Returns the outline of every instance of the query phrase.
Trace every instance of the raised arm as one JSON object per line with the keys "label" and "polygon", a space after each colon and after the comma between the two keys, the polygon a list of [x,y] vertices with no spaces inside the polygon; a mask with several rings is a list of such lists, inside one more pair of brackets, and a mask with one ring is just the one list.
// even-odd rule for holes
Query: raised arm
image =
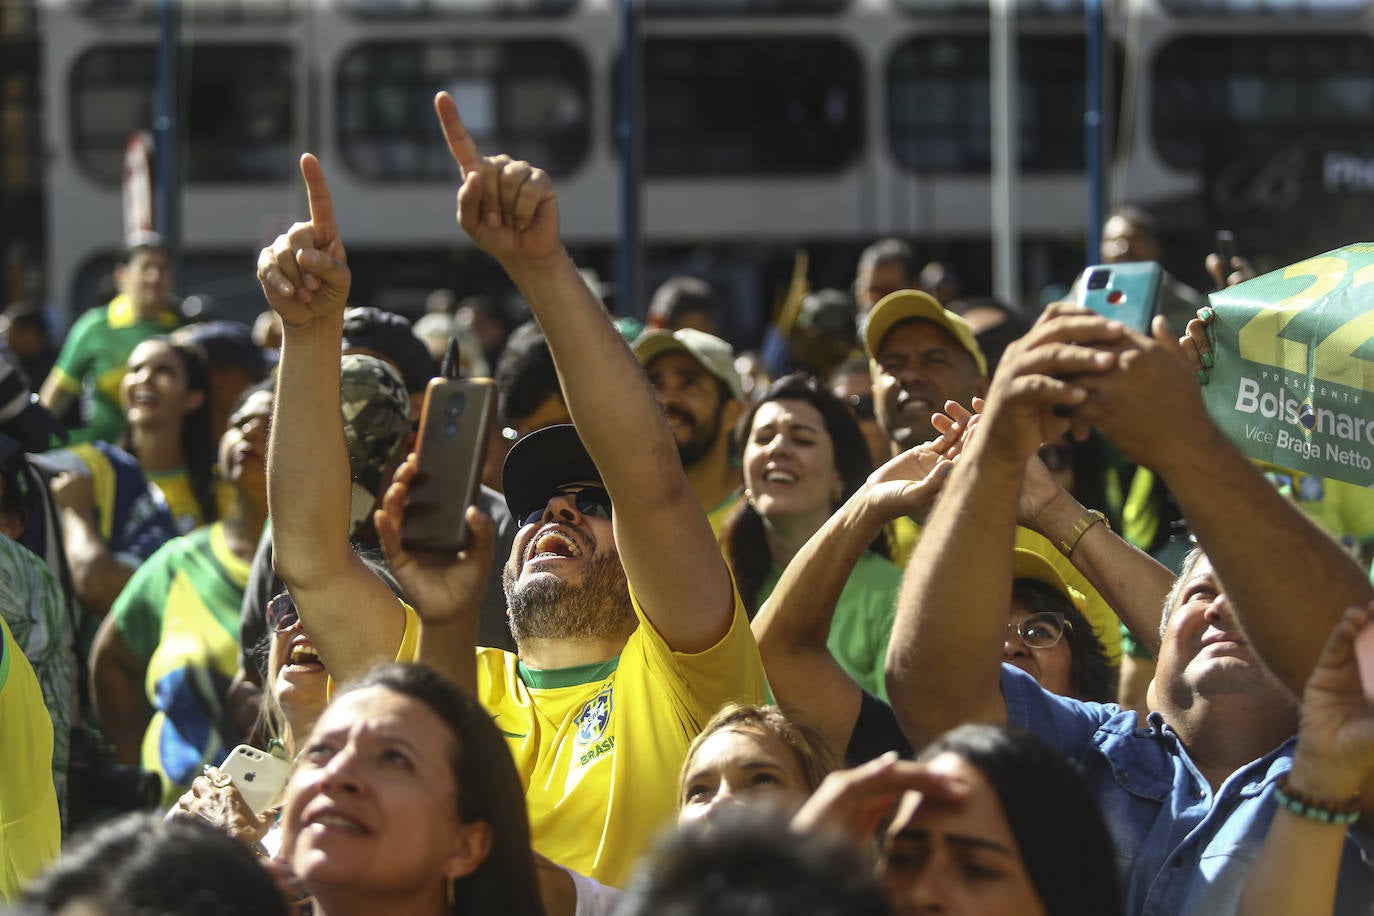
{"label": "raised arm", "polygon": [[976,435],[965,445],[907,567],[888,655],[887,681],[890,700],[906,735],[917,748],[952,727],[971,721],[1004,722],[1006,713],[998,678],[1011,594],[1017,504],[1026,462],[1042,444],[1068,432],[1072,421],[1064,415],[1087,399],[1087,390],[1061,379],[1110,370],[1116,357],[1079,344],[1114,340],[1122,331],[1120,324],[1052,307],[1029,333],[1006,351],[994,381]]}
{"label": "raised arm", "polygon": [[1267,665],[1296,694],[1300,694],[1320,655],[1327,637],[1347,607],[1365,605],[1374,595],[1366,573],[1328,536],[1273,487],[1212,422],[1204,407],[1195,375],[1179,343],[1159,317],[1149,337],[1132,332],[1117,347],[1121,371],[1091,379],[1097,427],[1132,460],[1155,470],[1165,481],[1211,561],[1249,638]]}
{"label": "raised arm", "polygon": [[[1354,638],[1374,620],[1371,608],[1351,608],[1329,636],[1324,652],[1304,691],[1297,747],[1286,785],[1287,795],[1333,811],[1345,804],[1374,773],[1374,707],[1363,695],[1353,648]],[[1237,916],[1329,914],[1335,911],[1337,881],[1348,825],[1308,817],[1281,806],[1277,811],[1254,866],[1250,869]],[[1374,799],[1364,796],[1362,815],[1367,826],[1374,815]]]}
{"label": "raised arm", "polygon": [[733,604],[732,583],[706,518],[688,484],[670,428],[642,370],[601,303],[584,282],[560,242],[556,195],[547,174],[525,162],[481,155],[447,92],[438,94],[434,104],[451,151],[464,175],[458,198],[458,222],[477,245],[496,259],[523,293],[548,340],[569,411],[613,501],[615,538],[622,563],[646,616],[673,650],[688,653],[703,651],[722,639],[730,627]]}
{"label": "raised arm", "polygon": [[322,169],[314,156],[305,154],[300,166],[307,187],[311,219],[294,225],[259,255],[258,277],[268,302],[282,319],[283,337],[269,457],[268,491],[274,543],[274,566],[291,592],[303,622],[327,669],[336,680],[348,680],[379,661],[393,659],[405,629],[404,611],[390,589],[357,558],[349,544],[350,473],[340,405],[340,361],[343,312],[350,285],[350,274]]}
{"label": "raised arm", "polygon": [[496,529],[492,520],[475,505],[468,507],[466,517],[470,538],[467,548],[457,555],[407,550],[402,543],[401,530],[410,486],[420,469],[414,452],[398,468],[373,521],[390,570],[414,605],[421,620],[417,660],[437,670],[474,695],[477,690],[475,652],[478,636],[481,603],[495,551]]}
{"label": "raised arm", "polygon": [[948,434],[910,450],[886,462],[807,542],[786,567],[778,583],[752,623],[771,690],[779,706],[804,712],[822,731],[841,755],[852,738],[861,703],[862,689],[836,661],[826,645],[836,605],[855,564],[889,520],[908,514],[924,517],[945,479],[952,464],[942,458],[946,441],[958,438],[960,427]]}

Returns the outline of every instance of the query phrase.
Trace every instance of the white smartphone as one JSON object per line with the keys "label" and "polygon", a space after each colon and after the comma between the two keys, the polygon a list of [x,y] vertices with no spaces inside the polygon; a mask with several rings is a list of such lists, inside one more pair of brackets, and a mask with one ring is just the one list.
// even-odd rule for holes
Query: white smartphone
{"label": "white smartphone", "polygon": [[255,814],[261,814],[277,798],[292,772],[291,763],[261,750],[245,745],[238,745],[229,754],[219,768],[232,777],[233,785],[238,788],[245,801]]}
{"label": "white smartphone", "polygon": [[1374,703],[1374,621],[1364,627],[1356,636],[1354,642],[1354,649],[1364,695],[1369,702]]}

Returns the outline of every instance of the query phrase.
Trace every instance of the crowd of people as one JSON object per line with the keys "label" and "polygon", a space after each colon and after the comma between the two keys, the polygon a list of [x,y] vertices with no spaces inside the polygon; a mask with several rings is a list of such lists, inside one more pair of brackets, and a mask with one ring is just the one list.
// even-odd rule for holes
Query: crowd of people
{"label": "crowd of people", "polygon": [[[502,266],[535,319],[504,339],[489,302],[439,295],[423,323],[350,302],[347,227],[336,218],[323,163],[301,156],[309,212],[260,253],[256,271],[268,309],[253,329],[224,320],[178,327],[166,254],[157,238],[136,238],[115,275],[116,297],[80,318],[42,380],[16,358],[0,364],[0,898],[23,914],[319,913],[324,914],[1222,914],[1374,914],[1374,700],[1363,690],[1355,643],[1374,629],[1367,529],[1342,530],[1228,442],[1204,410],[1197,375],[1213,365],[1204,298],[1188,328],[1137,330],[1062,301],[1031,322],[988,300],[958,300],[958,280],[936,263],[917,271],[909,245],[885,239],[863,252],[851,293],[814,293],[788,303],[756,360],[718,336],[718,302],[700,279],[674,278],[655,294],[644,329],[613,318],[561,245],[556,189],[538,165],[480,152],[447,92],[434,107],[461,181],[456,218],[462,234]],[[414,451],[425,393],[452,338],[457,372],[495,377],[500,394],[460,552],[425,550],[401,536],[412,492],[428,473]],[[1147,216],[1126,207],[1106,224],[1104,261],[1159,256]],[[1245,280],[1249,265],[1210,259],[1219,285]]]}

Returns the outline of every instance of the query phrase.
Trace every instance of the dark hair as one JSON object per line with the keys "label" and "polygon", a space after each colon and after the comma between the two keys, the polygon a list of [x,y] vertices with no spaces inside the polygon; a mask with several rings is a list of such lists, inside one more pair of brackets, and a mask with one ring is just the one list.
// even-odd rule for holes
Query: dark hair
{"label": "dark hair", "polygon": [[[204,352],[196,345],[174,342],[166,336],[154,336],[141,341],[139,345],[152,341],[162,343],[171,349],[181,361],[186,377],[188,391],[199,391],[203,394],[201,406],[185,415],[182,422],[180,440],[190,487],[200,510],[202,522],[206,524],[216,521],[219,516],[215,490],[214,470],[217,462],[218,433],[211,430],[211,390]],[[138,458],[128,427],[118,443],[119,447]]]}
{"label": "dark hair", "polygon": [[177,916],[194,913],[209,916],[286,916],[288,911],[274,881],[247,847],[207,824],[178,820],[164,821],[158,814],[134,813],[100,824],[68,848],[60,860],[28,886],[21,901],[28,911],[53,914],[76,901],[89,900],[108,916]]}
{"label": "dark hair", "polygon": [[438,367],[425,345],[414,333],[411,322],[402,316],[373,306],[347,308],[344,315],[342,336],[344,351],[370,350],[394,366],[402,377],[407,392],[414,394],[424,391],[428,383],[438,372]]}
{"label": "dark hair", "polygon": [[499,913],[508,916],[542,916],[544,912],[536,876],[523,788],[505,740],[492,721],[491,715],[473,698],[448,679],[421,664],[388,664],[377,668],[349,686],[344,693],[377,686],[422,703],[444,722],[454,739],[451,764],[457,791],[459,819],[464,822],[484,821],[491,827],[492,845],[489,854],[474,872],[454,882],[453,914]]}
{"label": "dark hair", "polygon": [[704,312],[714,321],[718,310],[718,300],[715,292],[709,284],[698,278],[690,276],[675,276],[662,283],[653,293],[647,314],[650,325],[676,330],[687,313],[694,311]]}
{"label": "dark hair", "polygon": [[1075,699],[1099,703],[1114,702],[1117,695],[1117,671],[1109,662],[1106,652],[1091,623],[1068,596],[1049,584],[1035,579],[1022,577],[1013,580],[1012,597],[1023,604],[1028,613],[1055,612],[1063,615],[1068,623],[1063,638],[1068,640],[1071,658],[1071,684]]}
{"label": "dark hair", "polygon": [[922,751],[921,758],[927,760],[943,752],[954,753],[983,774],[995,792],[1032,883],[1049,916],[1112,916],[1123,912],[1114,846],[1097,803],[1083,779],[1062,755],[1031,734],[987,725],[964,725],[945,734]]}
{"label": "dark hair", "polygon": [[509,337],[497,363],[494,376],[500,391],[499,415],[502,425],[513,426],[519,420],[529,416],[552,394],[559,394],[561,390],[553,359],[543,332],[535,322],[531,321],[518,327]]}
{"label": "dark hair", "polygon": [[1152,214],[1140,206],[1132,204],[1123,204],[1115,207],[1109,212],[1104,220],[1104,224],[1114,218],[1120,218],[1149,234],[1153,238],[1157,240],[1159,236],[1159,227],[1158,222]]}
{"label": "dark hair", "polygon": [[702,822],[666,831],[639,864],[615,911],[616,916],[790,916],[799,912],[815,916],[883,916],[891,911],[882,891],[854,845],[838,834],[827,831],[793,833],[781,813],[756,806],[742,806],[722,813],[709,824]]}
{"label": "dark hair", "polygon": [[214,320],[194,323],[178,328],[169,335],[169,339],[177,343],[185,343],[200,347],[210,370],[240,368],[246,371],[255,383],[267,377],[268,369],[267,359],[263,349],[253,342],[251,329],[240,322],[225,320]]}
{"label": "dark hair", "polygon": [[[736,441],[742,447],[747,442],[757,410],[765,403],[783,400],[801,401],[811,405],[819,412],[833,444],[835,465],[842,482],[842,492],[836,508],[856,492],[873,470],[870,454],[860,429],[845,404],[827,391],[816,378],[804,373],[792,373],[774,381],[740,421],[736,429]],[[740,594],[751,619],[760,606],[759,593],[771,567],[771,559],[766,542],[764,520],[747,500],[740,500],[723,525],[721,535]],[[881,533],[869,549],[887,559],[891,556],[885,533]]]}

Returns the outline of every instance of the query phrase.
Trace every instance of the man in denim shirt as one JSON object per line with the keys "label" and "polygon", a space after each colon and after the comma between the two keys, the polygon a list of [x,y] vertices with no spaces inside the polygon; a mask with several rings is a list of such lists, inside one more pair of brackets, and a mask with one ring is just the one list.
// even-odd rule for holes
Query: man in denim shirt
{"label": "man in denim shirt", "polygon": [[[1005,355],[974,436],[966,444],[906,573],[887,669],[889,692],[906,734],[917,747],[963,721],[1005,722],[1035,732],[1074,760],[1097,797],[1115,840],[1129,914],[1232,913],[1276,811],[1273,783],[1292,766],[1298,695],[1344,608],[1366,603],[1374,593],[1358,566],[1271,487],[1207,418],[1192,371],[1162,321],[1148,338],[1085,311],[1056,305]],[[1174,493],[1207,555],[1195,554],[1165,601],[1164,624],[1156,637],[1149,619],[1125,620],[1141,642],[1160,645],[1147,727],[1140,728],[1133,712],[1051,696],[1013,667],[1000,665],[1012,571],[1009,546],[1036,468],[1026,466],[1042,442],[1095,425],[1130,458],[1159,472]],[[1359,824],[1347,833],[1336,912],[1368,913],[1374,905],[1374,838]],[[1060,512],[1056,499],[1036,506],[1040,523],[1059,530],[1056,542],[1081,566],[1112,533],[1095,516]],[[1107,596],[1126,585],[1114,570],[1083,570]],[[1365,825],[1374,811],[1374,786],[1364,787]]]}

